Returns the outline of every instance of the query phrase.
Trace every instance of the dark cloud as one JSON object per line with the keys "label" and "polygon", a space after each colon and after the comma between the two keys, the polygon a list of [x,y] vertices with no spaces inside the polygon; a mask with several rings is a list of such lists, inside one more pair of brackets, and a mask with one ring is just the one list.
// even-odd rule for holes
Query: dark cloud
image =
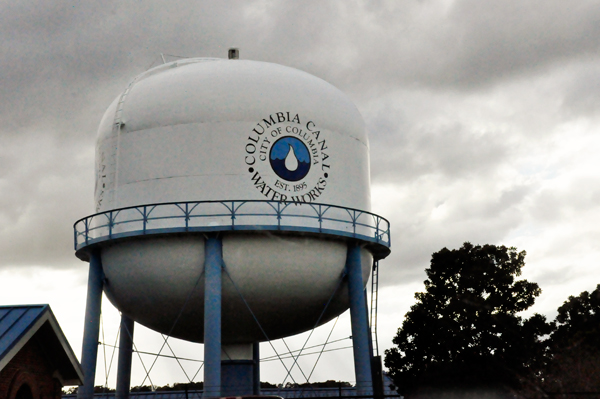
{"label": "dark cloud", "polygon": [[469,128],[458,123],[451,125],[419,127],[406,125],[401,122],[393,127],[393,122],[379,115],[372,125],[367,126],[375,133],[371,135],[372,176],[374,183],[392,181],[398,183],[412,180],[430,174],[441,174],[450,179],[462,178],[472,175],[488,175],[493,172],[495,167],[501,164],[510,156],[509,146],[501,132],[491,132],[473,131]]}
{"label": "dark cloud", "polygon": [[[355,51],[361,55],[356,57],[354,72],[371,75],[362,80],[361,88],[365,90],[375,84],[384,89],[394,83],[410,87],[429,87],[467,90],[486,88],[519,76],[530,76],[578,59],[597,58],[600,45],[600,10],[596,1],[579,2],[574,4],[557,1],[547,2],[535,1],[531,2],[505,1],[480,2],[475,0],[449,2],[433,1],[396,3],[396,7],[387,10],[386,16],[378,19],[379,29],[372,27],[367,36],[363,29],[353,31]],[[366,12],[364,20],[375,15]],[[349,75],[347,85],[355,80]],[[375,36],[377,45],[372,45]]]}
{"label": "dark cloud", "polygon": [[[384,285],[406,284],[422,280],[432,254],[445,247],[452,249],[460,247],[466,241],[476,244],[499,244],[511,246],[516,244],[505,239],[512,231],[527,220],[527,214],[524,210],[527,206],[531,197],[537,188],[533,186],[524,186],[516,184],[504,188],[505,181],[500,179],[489,179],[484,176],[472,176],[456,179],[449,179],[442,175],[432,175],[398,186],[387,195],[395,198],[388,207],[386,216],[392,223],[392,237],[393,251],[389,258],[381,263],[387,277],[384,281]],[[377,190],[377,195],[386,195],[386,189]]]}
{"label": "dark cloud", "polygon": [[[390,185],[401,197],[382,214],[392,221],[394,248],[388,269],[393,270],[389,285],[421,278],[431,253],[445,246],[458,247],[466,240],[476,243],[499,242],[530,216],[536,220],[563,215],[559,210],[569,198],[540,193],[536,181],[512,181],[502,174],[508,166],[539,173],[539,161],[524,161],[553,145],[558,122],[597,114],[597,63],[600,38],[600,9],[595,1],[568,2],[474,1],[314,1],[292,2],[240,1],[205,2],[174,1],[169,3],[150,1],[139,2],[63,3],[24,1],[3,4],[0,10],[2,43],[0,96],[3,100],[0,159],[1,267],[17,264],[66,265],[72,257],[71,223],[92,212],[94,136],[105,109],[134,76],[161,62],[161,52],[170,61],[176,56],[204,56],[225,57],[228,46],[239,46],[242,58],[275,62],[305,70],[327,80],[349,94],[364,115],[370,134],[373,184]],[[549,81],[542,93],[532,82]],[[527,200],[537,204],[527,209]]]}
{"label": "dark cloud", "polygon": [[589,62],[578,64],[574,72],[568,75],[568,81],[565,85],[564,99],[562,104],[564,111],[568,117],[577,117],[596,116],[600,115],[600,67],[597,63]]}
{"label": "dark cloud", "polygon": [[1,168],[0,187],[0,268],[17,265],[31,265],[60,267],[69,267],[74,264],[72,222],[90,212],[93,192],[93,151],[83,151],[78,144],[72,145],[68,142],[63,142],[53,135],[32,134],[10,139],[2,138],[3,145],[0,153],[5,160],[5,153],[11,152],[7,158],[11,166]]}
{"label": "dark cloud", "polygon": [[539,1],[525,2],[514,1],[506,2],[497,0],[485,3],[470,0],[458,2],[450,13],[449,18],[460,33],[453,38],[457,40],[455,48],[459,47],[457,70],[461,71],[456,80],[463,84],[487,84],[491,80],[528,71],[535,72],[560,62],[597,53],[600,48],[600,11],[595,0],[571,4],[558,1],[544,2]]}
{"label": "dark cloud", "polygon": [[564,223],[570,221],[576,224],[577,218],[587,214],[591,214],[600,209],[600,190],[596,189],[600,183],[599,178],[595,176],[586,176],[572,179],[561,187],[546,187],[537,191],[531,199],[531,208],[527,211],[538,223],[549,226]]}
{"label": "dark cloud", "polygon": [[2,112],[6,128],[13,130],[29,126],[49,125],[76,133],[75,124],[94,131],[99,121],[97,113],[117,95],[134,76],[144,71],[160,53],[188,56],[224,56],[229,43],[241,29],[244,9],[239,2],[216,2],[209,5],[184,2],[161,3],[155,2],[53,3],[32,1],[7,4],[2,11],[3,21],[0,34],[7,39],[0,46],[6,56],[0,63],[4,75],[0,87],[0,95],[9,100]]}
{"label": "dark cloud", "polygon": [[174,1],[167,4],[159,2],[50,3],[37,0],[3,4],[0,48],[6,56],[0,62],[3,73],[0,95],[8,100],[0,112],[8,132],[27,126],[38,125],[62,127],[59,121],[68,121],[91,130],[98,123],[88,112],[97,111],[123,88],[131,78],[152,64],[160,53],[187,56],[225,56],[227,47],[235,44],[241,48],[242,57],[282,63],[300,68],[332,82],[358,98],[398,87],[464,88],[486,86],[523,73],[529,73],[579,57],[597,57],[600,13],[594,2],[579,2],[574,6],[564,2],[544,3],[458,1],[449,4],[437,1],[413,2],[243,2],[239,1],[207,2]]}

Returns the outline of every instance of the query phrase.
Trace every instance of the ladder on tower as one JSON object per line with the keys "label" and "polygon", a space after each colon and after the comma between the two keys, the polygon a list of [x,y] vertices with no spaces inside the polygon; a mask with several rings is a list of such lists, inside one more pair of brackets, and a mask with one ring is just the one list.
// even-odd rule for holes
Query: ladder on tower
{"label": "ladder on tower", "polygon": [[378,259],[373,261],[371,284],[371,294],[370,315],[369,326],[370,324],[371,337],[373,353],[373,356],[379,356],[378,344],[377,335],[377,317],[378,295]]}

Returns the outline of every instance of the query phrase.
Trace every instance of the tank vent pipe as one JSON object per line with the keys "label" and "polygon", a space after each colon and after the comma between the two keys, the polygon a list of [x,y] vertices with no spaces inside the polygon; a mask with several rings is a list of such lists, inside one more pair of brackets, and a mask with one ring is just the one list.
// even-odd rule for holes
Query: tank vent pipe
{"label": "tank vent pipe", "polygon": [[239,49],[237,48],[230,48],[228,52],[228,58],[231,59],[239,59]]}

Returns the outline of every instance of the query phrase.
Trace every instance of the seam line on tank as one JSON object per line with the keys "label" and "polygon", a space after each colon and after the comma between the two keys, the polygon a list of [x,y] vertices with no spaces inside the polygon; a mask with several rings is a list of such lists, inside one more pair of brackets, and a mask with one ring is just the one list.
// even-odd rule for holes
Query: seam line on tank
{"label": "seam line on tank", "polygon": [[124,186],[130,184],[134,184],[136,183],[149,181],[156,180],[170,179],[177,178],[191,177],[202,176],[236,176],[240,174],[233,173],[229,173],[227,174],[201,174],[181,175],[171,176],[155,178],[143,179],[121,184],[121,186]]}
{"label": "seam line on tank", "polygon": [[182,123],[168,124],[162,124],[152,127],[148,127],[140,129],[132,130],[128,130],[123,134],[125,135],[129,133],[139,132],[141,131],[160,128],[169,127],[198,124],[204,124],[208,123],[217,124],[235,122],[251,122],[253,121],[241,120],[237,121],[233,121],[227,120],[229,121],[219,121],[215,122],[205,121],[199,121]]}

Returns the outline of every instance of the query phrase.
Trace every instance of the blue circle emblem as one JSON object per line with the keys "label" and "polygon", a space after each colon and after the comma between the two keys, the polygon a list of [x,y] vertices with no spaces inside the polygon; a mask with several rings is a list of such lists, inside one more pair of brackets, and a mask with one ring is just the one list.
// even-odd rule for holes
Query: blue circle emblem
{"label": "blue circle emblem", "polygon": [[305,144],[300,140],[294,137],[287,136],[279,139],[272,145],[269,156],[271,166],[274,172],[281,178],[288,181],[298,181],[304,178],[308,173],[310,169],[310,154]]}

